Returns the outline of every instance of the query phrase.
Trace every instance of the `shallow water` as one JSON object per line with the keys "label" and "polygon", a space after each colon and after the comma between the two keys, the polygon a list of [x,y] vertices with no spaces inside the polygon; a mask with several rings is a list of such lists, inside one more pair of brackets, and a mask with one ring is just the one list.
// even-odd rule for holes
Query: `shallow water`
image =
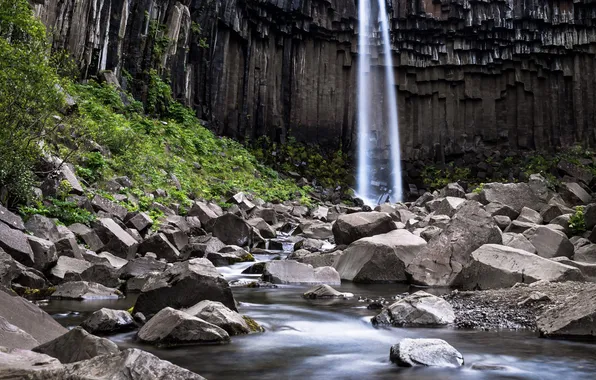
{"label": "shallow water", "polygon": [[[176,364],[198,373],[210,380],[227,379],[434,379],[596,379],[596,345],[541,339],[526,331],[485,332],[444,328],[431,329],[409,328],[374,328],[369,321],[376,311],[366,310],[366,304],[355,299],[327,301],[302,299],[301,295],[308,287],[282,286],[276,289],[258,289],[234,288],[235,297],[240,302],[239,311],[252,317],[265,327],[266,333],[234,337],[230,345],[194,346],[171,349],[158,349],[135,341],[133,332],[109,337],[123,348],[140,347]],[[390,347],[404,337],[445,339],[464,355],[466,364],[462,369],[396,368],[388,359]],[[93,311],[103,307],[125,309],[134,305],[135,295],[122,300],[74,301],[52,301],[43,308],[50,313],[62,324],[69,327],[76,326]],[[411,290],[406,286],[394,284],[378,285],[360,285],[345,283],[336,289],[365,297],[378,296],[387,298]],[[258,277],[239,274],[248,264],[244,263],[220,269],[229,280],[245,279]],[[478,370],[471,367],[480,365],[499,366],[496,370]]]}

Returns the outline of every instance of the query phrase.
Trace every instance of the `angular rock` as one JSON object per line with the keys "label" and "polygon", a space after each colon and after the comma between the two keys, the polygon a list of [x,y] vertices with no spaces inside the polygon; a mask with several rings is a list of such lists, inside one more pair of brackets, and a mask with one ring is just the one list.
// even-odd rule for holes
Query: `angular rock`
{"label": "angular rock", "polygon": [[321,250],[325,244],[325,242],[324,241],[315,239],[308,238],[306,239],[302,239],[297,241],[294,245],[294,250],[305,250],[311,252],[316,252]]}
{"label": "angular rock", "polygon": [[388,324],[396,327],[407,326],[435,326],[452,324],[455,320],[455,314],[450,304],[442,298],[435,296],[423,291],[418,291],[384,308],[379,315],[372,318],[373,324]]}
{"label": "angular rock", "polygon": [[335,263],[334,266],[343,280],[367,283],[405,282],[407,280],[405,269],[426,245],[426,241],[405,230],[396,230],[388,233],[361,239],[349,245]]}
{"label": "angular rock", "polygon": [[335,263],[338,259],[343,253],[340,249],[332,252],[316,253],[309,252],[308,254],[294,260],[299,262],[313,266],[315,268],[328,266],[333,267],[335,266]]}
{"label": "angular rock", "polygon": [[596,264],[591,263],[587,263],[571,260],[566,257],[556,257],[551,260],[558,262],[562,264],[571,266],[579,269],[586,280],[590,282],[596,282]]}
{"label": "angular rock", "polygon": [[262,277],[263,281],[278,284],[322,284],[339,285],[341,282],[340,276],[334,268],[330,267],[325,267],[313,268],[312,266],[291,260],[267,261]]}
{"label": "angular rock", "polygon": [[571,294],[561,303],[557,304],[543,312],[537,319],[537,326],[539,331],[542,336],[556,338],[594,339],[596,335],[596,293],[592,287],[591,289],[582,291],[577,294]]}
{"label": "angular rock", "polygon": [[93,207],[96,212],[102,211],[106,213],[114,216],[123,221],[127,215],[128,211],[125,207],[121,206],[114,202],[110,200],[99,195],[95,195],[91,202]]}
{"label": "angular rock", "polygon": [[439,205],[435,211],[435,214],[440,215],[446,215],[452,217],[456,212],[459,206],[461,206],[466,200],[462,198],[451,197],[447,197],[440,201]]}
{"label": "angular rock", "polygon": [[543,207],[544,203],[532,190],[528,184],[524,183],[509,183],[505,184],[501,183],[489,183],[484,185],[480,194],[480,202],[486,204],[493,202],[497,202],[510,207],[517,212],[521,212],[522,208],[527,207],[537,211]]}
{"label": "angular rock", "polygon": [[0,342],[2,342],[2,346],[11,349],[17,348],[22,349],[30,349],[35,347],[39,345],[39,342],[28,333],[24,331],[18,327],[9,323],[4,317],[0,316]]}
{"label": "angular rock", "polygon": [[507,216],[512,220],[516,219],[519,215],[519,211],[515,210],[509,206],[496,202],[492,202],[484,206],[485,210],[493,216]]}
{"label": "angular rock", "polygon": [[557,282],[564,281],[582,281],[583,277],[580,271],[576,268],[558,263],[541,257],[522,250],[494,244],[486,244],[474,251],[471,256],[471,262],[459,273],[458,278],[454,281],[454,285],[466,289],[493,289],[510,287],[518,283],[532,283],[540,280]]}
{"label": "angular rock", "polygon": [[596,263],[596,244],[587,244],[576,249],[573,258],[575,261],[587,263]]}
{"label": "angular rock", "polygon": [[312,222],[307,222],[301,223],[295,231],[294,234],[298,234],[306,238],[322,240],[327,240],[333,238],[332,226],[330,223]]}
{"label": "angular rock", "polygon": [[0,346],[0,379],[55,380],[63,380],[67,378],[65,367],[58,360],[47,355],[36,353],[29,350],[17,349],[11,349]]}
{"label": "angular rock", "polygon": [[80,327],[76,327],[65,334],[51,341],[33,348],[32,351],[48,355],[57,359],[62,363],[73,363],[92,358],[97,356],[111,354],[116,354],[120,352],[117,345],[110,340],[92,335]]}
{"label": "angular rock", "polygon": [[160,311],[147,322],[139,331],[137,337],[143,342],[155,345],[161,347],[173,347],[183,345],[201,344],[228,343],[230,342],[229,334],[221,328],[196,317],[181,311],[176,310],[170,307],[166,307]]}
{"label": "angular rock", "polygon": [[184,231],[177,227],[168,224],[160,227],[159,232],[163,234],[167,239],[176,249],[181,250],[187,245],[188,245],[189,241],[188,231]]}
{"label": "angular rock", "polygon": [[221,240],[225,244],[229,245],[246,246],[251,244],[253,239],[253,228],[238,216],[231,214],[226,214],[217,218],[213,226],[213,236]]}
{"label": "angular rock", "polygon": [[196,201],[192,206],[187,215],[190,216],[194,216],[198,217],[203,227],[206,231],[211,232],[216,219],[222,214],[217,212],[210,208],[208,204],[202,202]]}
{"label": "angular rock", "polygon": [[126,224],[127,227],[135,229],[142,233],[152,226],[153,222],[150,216],[144,212],[139,212],[127,221]]}
{"label": "angular rock", "polygon": [[109,334],[134,329],[136,325],[130,313],[125,310],[116,310],[104,308],[96,311],[89,316],[80,326],[85,330],[93,334]]}
{"label": "angular rock", "polygon": [[545,258],[550,258],[563,256],[568,257],[572,257],[574,253],[574,247],[567,237],[564,233],[545,226],[538,226],[524,232],[524,235],[536,249],[538,255]]}
{"label": "angular rock", "polygon": [[159,259],[164,259],[168,262],[174,262],[179,260],[180,256],[180,252],[167,238],[163,233],[156,233],[145,240],[139,245],[138,252],[141,254],[145,254],[149,252],[152,252],[156,254]]}
{"label": "angular rock", "polygon": [[572,163],[565,159],[561,159],[557,165],[557,169],[563,173],[583,182],[587,185],[589,185],[593,178],[593,175],[589,169],[576,164]]}
{"label": "angular rock", "polygon": [[204,300],[189,308],[182,310],[186,313],[201,319],[207,322],[217,326],[225,330],[230,336],[247,334],[251,331],[246,321],[238,312],[231,310],[221,303],[214,301]]}
{"label": "angular rock", "polygon": [[501,215],[497,215],[493,217],[493,218],[498,227],[503,231],[507,229],[511,223],[511,219],[507,216]]}
{"label": "angular rock", "polygon": [[70,257],[64,256],[60,256],[55,266],[51,269],[50,274],[50,280],[56,284],[64,280],[65,276],[69,273],[74,273],[79,274],[93,265],[87,261],[76,259]]}
{"label": "angular rock", "polygon": [[118,269],[127,264],[129,261],[116,256],[108,252],[102,252],[97,256],[99,257],[106,260],[108,262],[103,265],[109,265],[115,268],[116,269]]}
{"label": "angular rock", "polygon": [[115,221],[109,218],[101,218],[94,222],[94,229],[104,244],[104,249],[114,254],[119,257],[129,260],[135,257],[138,247],[138,242],[115,222]]}
{"label": "angular rock", "polygon": [[536,253],[536,249],[528,239],[524,235],[515,233],[503,233],[503,245],[513,248],[520,249],[526,251],[530,253]]}
{"label": "angular rock", "polygon": [[10,228],[5,223],[0,223],[0,248],[1,248],[16,260],[26,266],[34,266],[34,254],[30,246],[27,238],[25,234],[19,230]]}
{"label": "angular rock", "polygon": [[158,276],[150,278],[145,285],[135,304],[134,312],[140,312],[149,317],[165,307],[184,308],[192,306],[203,300],[219,301],[232,310],[237,310],[231,290],[228,283],[208,259],[200,258],[184,262],[176,263]]}
{"label": "angular rock", "polygon": [[584,205],[589,204],[592,200],[592,196],[585,191],[580,185],[574,182],[570,182],[568,183],[563,183],[560,190],[560,194],[567,204],[573,206]]}
{"label": "angular rock", "polygon": [[247,221],[248,224],[253,227],[256,228],[261,236],[266,239],[274,238],[278,235],[277,234],[273,228],[263,219],[259,218],[252,218]]}
{"label": "angular rock", "polygon": [[556,204],[548,204],[541,210],[540,214],[543,219],[544,223],[550,223],[554,219],[562,215],[575,212],[573,210],[567,207],[554,203]]}
{"label": "angular rock", "polygon": [[90,250],[97,252],[103,248],[104,244],[99,237],[96,232],[85,225],[80,223],[76,223],[68,227],[70,231],[72,231],[77,238],[83,241]]}
{"label": "angular rock", "polygon": [[55,246],[58,256],[65,256],[73,258],[82,260],[83,258],[82,251],[79,246],[74,236],[65,236],[55,241]]}
{"label": "angular rock", "polygon": [[533,223],[525,222],[515,220],[511,222],[511,223],[505,230],[505,232],[514,233],[523,233],[526,231],[535,227],[537,227],[537,225]]}
{"label": "angular rock", "polygon": [[[226,246],[219,252],[206,252],[206,258],[213,263],[216,267],[223,266],[231,265],[239,262],[254,261],[254,257],[248,252],[240,247],[234,246]],[[238,249],[233,249],[235,247]]]}
{"label": "angular rock", "polygon": [[53,242],[57,240],[61,237],[55,222],[51,219],[41,215],[34,215],[29,218],[25,224],[27,231],[32,232],[36,236],[43,239],[52,241]]}
{"label": "angular rock", "polygon": [[22,231],[25,230],[25,226],[20,216],[13,213],[0,204],[0,222],[2,222],[14,229],[17,229]]}
{"label": "angular rock", "polygon": [[480,246],[491,243],[498,244],[502,242],[501,232],[489,213],[484,210],[478,202],[472,201],[466,201],[459,209],[448,226],[442,233],[431,240],[417,255],[407,267],[406,271],[409,279],[413,283],[432,286],[450,286],[458,274],[471,261],[471,253]]}
{"label": "angular rock", "polygon": [[350,298],[354,295],[350,293],[342,293],[336,290],[330,286],[326,284],[322,284],[313,287],[306,291],[303,295],[304,298],[314,299],[329,298]]}
{"label": "angular rock", "polygon": [[465,192],[461,185],[457,183],[450,183],[441,190],[441,196],[448,197],[466,198],[465,197]]}
{"label": "angular rock", "polygon": [[116,269],[111,266],[100,264],[94,264],[79,274],[75,273],[67,273],[64,278],[65,281],[84,281],[97,283],[107,287],[116,288],[120,285],[118,273]]}
{"label": "angular rock", "polygon": [[373,212],[359,212],[351,214],[341,215],[333,225],[332,229],[336,244],[349,244],[359,239],[372,236],[386,233],[396,229],[395,225],[391,217],[387,213]]}
{"label": "angular rock", "polygon": [[405,338],[397,344],[391,347],[390,354],[390,361],[401,367],[430,366],[431,367],[459,367],[463,365],[464,361],[462,354],[442,339],[415,339]]}
{"label": "angular rock", "polygon": [[55,245],[53,242],[34,236],[26,235],[30,246],[34,256],[34,263],[33,267],[41,271],[45,271],[46,270],[57,262],[58,258]]}
{"label": "angular rock", "polygon": [[51,296],[51,298],[56,299],[90,300],[99,299],[117,299],[123,297],[122,293],[115,289],[106,287],[100,284],[84,281],[74,281],[58,285],[55,292]]}
{"label": "angular rock", "polygon": [[537,224],[541,224],[543,223],[543,219],[540,213],[539,212],[534,210],[527,207],[523,207],[517,219],[517,221]]}

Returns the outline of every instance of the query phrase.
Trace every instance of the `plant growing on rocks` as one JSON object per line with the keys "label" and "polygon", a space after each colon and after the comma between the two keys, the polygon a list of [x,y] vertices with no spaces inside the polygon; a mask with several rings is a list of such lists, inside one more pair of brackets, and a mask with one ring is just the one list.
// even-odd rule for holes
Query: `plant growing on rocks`
{"label": "plant growing on rocks", "polygon": [[575,209],[575,213],[570,217],[569,222],[569,227],[573,235],[580,235],[586,232],[586,226],[584,212],[584,206],[577,206]]}

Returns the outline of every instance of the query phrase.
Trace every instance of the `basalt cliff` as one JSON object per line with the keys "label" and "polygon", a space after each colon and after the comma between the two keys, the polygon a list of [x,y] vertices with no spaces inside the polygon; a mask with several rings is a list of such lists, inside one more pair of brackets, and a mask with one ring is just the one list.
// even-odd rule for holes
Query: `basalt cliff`
{"label": "basalt cliff", "polygon": [[[73,55],[88,78],[106,69],[115,73],[125,87],[142,97],[148,90],[143,78],[152,67],[170,80],[175,96],[189,105],[219,133],[250,140],[265,135],[276,141],[291,136],[303,141],[354,149],[356,125],[357,2],[353,0],[50,0],[34,0],[36,13],[52,31],[54,48],[65,48]],[[412,159],[484,149],[552,149],[577,143],[596,144],[596,82],[594,54],[596,50],[596,0],[386,0],[390,16],[403,158]],[[371,80],[383,73],[384,56],[376,38],[371,38],[373,61]],[[388,140],[377,125],[377,145],[381,152]],[[383,82],[378,80],[379,95]]]}

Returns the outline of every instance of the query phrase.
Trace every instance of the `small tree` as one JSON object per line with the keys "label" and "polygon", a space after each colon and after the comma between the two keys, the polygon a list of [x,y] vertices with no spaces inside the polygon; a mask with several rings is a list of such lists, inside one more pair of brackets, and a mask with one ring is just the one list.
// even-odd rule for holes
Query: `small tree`
{"label": "small tree", "polygon": [[51,117],[61,106],[62,100],[59,84],[59,78],[49,59],[49,45],[44,25],[34,17],[27,0],[0,0],[0,201],[9,205],[14,205],[27,199],[34,179],[32,168],[40,153],[39,142],[48,133],[50,126],[54,124]]}

